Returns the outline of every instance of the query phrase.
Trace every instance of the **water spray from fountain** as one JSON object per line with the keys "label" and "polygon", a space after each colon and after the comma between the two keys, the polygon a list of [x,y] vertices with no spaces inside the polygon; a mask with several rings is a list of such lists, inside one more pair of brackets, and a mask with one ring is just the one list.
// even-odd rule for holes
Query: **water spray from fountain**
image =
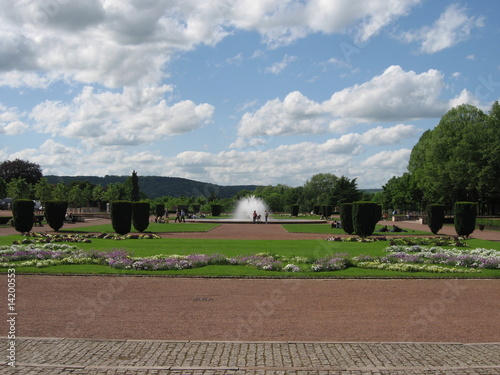
{"label": "water spray from fountain", "polygon": [[256,211],[258,215],[261,215],[264,219],[265,211],[269,209],[262,199],[254,196],[255,195],[251,195],[246,197],[239,200],[236,209],[234,213],[234,218],[238,220],[253,220],[253,212]]}

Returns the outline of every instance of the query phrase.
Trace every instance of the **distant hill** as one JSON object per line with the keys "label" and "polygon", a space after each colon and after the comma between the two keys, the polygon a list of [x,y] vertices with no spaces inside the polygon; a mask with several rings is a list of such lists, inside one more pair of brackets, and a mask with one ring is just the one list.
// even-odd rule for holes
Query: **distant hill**
{"label": "distant hill", "polygon": [[[163,196],[171,196],[175,197],[186,196],[206,196],[215,195],[221,198],[230,198],[240,191],[245,189],[252,191],[256,189],[257,185],[248,185],[224,186],[196,181],[183,178],[175,177],[143,176],[139,176],[139,185],[140,191],[147,195],[147,197],[151,199]],[[129,176],[108,176],[103,177],[89,176],[57,176],[49,175],[45,177],[49,183],[54,184],[61,182],[68,184],[77,181],[87,181],[94,185],[100,185],[104,187],[112,183],[124,183]]]}

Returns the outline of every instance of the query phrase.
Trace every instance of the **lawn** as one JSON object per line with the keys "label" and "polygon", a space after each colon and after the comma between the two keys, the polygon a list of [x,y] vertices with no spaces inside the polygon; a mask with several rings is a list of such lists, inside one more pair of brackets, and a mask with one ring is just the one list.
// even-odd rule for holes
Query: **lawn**
{"label": "lawn", "polygon": [[[206,232],[220,225],[216,223],[175,223],[150,223],[145,233],[167,233],[190,232]],[[111,224],[80,227],[72,229],[70,223],[61,229],[61,232],[72,233],[113,233],[115,232]],[[131,233],[140,233],[131,226]]]}
{"label": "lawn", "polygon": [[[335,236],[341,234],[345,234],[344,230],[340,228],[331,228],[331,224],[283,224],[282,227],[289,232],[294,233],[310,233],[327,234]],[[405,229],[405,232],[379,232],[383,225],[376,225],[375,231],[372,235],[388,236],[395,235],[402,236],[427,235],[431,235],[432,233],[428,231],[420,231]]]}
{"label": "lawn", "polygon": [[[423,277],[500,278],[500,270],[482,269],[480,273],[456,273],[406,272],[352,267],[335,271],[313,272],[309,270],[311,261],[326,257],[332,257],[338,253],[344,253],[347,259],[361,255],[380,257],[387,255],[385,248],[390,245],[388,241],[365,242],[350,242],[315,240],[245,240],[183,239],[162,239],[130,239],[124,240],[92,239],[90,243],[78,243],[74,245],[83,250],[103,250],[122,249],[128,251],[133,257],[149,257],[162,254],[172,255],[207,254],[221,254],[228,258],[261,253],[273,254],[276,259],[283,259],[283,266],[293,257],[302,257],[308,259],[294,262],[302,266],[310,264],[299,272],[269,271],[255,268],[249,265],[208,265],[203,267],[178,270],[165,270],[151,271],[128,269],[116,269],[102,264],[77,264],[42,267],[16,267],[16,273],[87,274],[134,274],[221,277],[312,277],[316,278],[331,277]],[[500,242],[473,239],[468,241],[469,248],[482,248],[500,250]],[[10,245],[14,241],[23,240],[22,235],[0,236],[0,245]],[[6,273],[7,268],[0,268],[0,272]],[[164,227],[171,225],[157,224]]]}

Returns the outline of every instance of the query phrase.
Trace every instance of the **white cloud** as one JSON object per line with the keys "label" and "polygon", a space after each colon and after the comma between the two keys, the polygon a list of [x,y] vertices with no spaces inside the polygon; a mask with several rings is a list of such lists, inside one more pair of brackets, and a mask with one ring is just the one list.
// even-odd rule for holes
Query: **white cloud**
{"label": "white cloud", "polygon": [[244,114],[238,125],[238,135],[246,137],[261,135],[279,135],[302,134],[316,133],[323,132],[322,125],[325,121],[322,117],[323,113],[319,104],[305,97],[299,92],[295,91],[287,95],[284,100],[274,99],[269,101],[259,109],[253,113],[248,112]]}
{"label": "white cloud", "polygon": [[402,39],[409,43],[414,42],[420,43],[420,52],[431,54],[453,46],[468,39],[473,29],[484,26],[484,17],[468,17],[466,9],[460,7],[456,4],[451,4],[441,15],[439,19],[435,21],[432,26],[426,26],[418,30],[414,30],[407,32],[402,35]]}
{"label": "white cloud", "polygon": [[252,113],[248,112],[243,115],[238,125],[238,133],[239,137],[272,136],[298,134],[315,134],[331,131],[344,130],[357,123],[396,121],[405,121],[422,118],[438,118],[451,108],[449,103],[440,98],[444,86],[442,73],[434,69],[418,74],[413,71],[406,72],[399,66],[391,66],[381,74],[364,83],[355,85],[334,93],[331,98],[321,103],[310,100],[297,90],[287,95],[284,100],[276,99],[271,100]]}
{"label": "white cloud", "polygon": [[265,73],[279,74],[284,70],[285,70],[289,63],[293,62],[297,59],[296,56],[291,56],[285,55],[282,60],[283,61],[277,62],[266,68],[265,69]]}
{"label": "white cloud", "polygon": [[0,134],[10,135],[14,135],[21,134],[28,129],[28,125],[21,120],[22,114],[20,114],[16,108],[8,108],[0,103]]}
{"label": "white cloud", "polygon": [[[34,2],[25,0],[15,1],[1,0],[0,29],[0,73],[17,71],[29,74],[15,84],[33,87],[46,87],[52,78],[75,80],[86,84],[99,83],[109,87],[117,87],[134,85],[146,79],[158,83],[163,76],[163,70],[174,54],[191,49],[201,44],[214,46],[237,29],[258,31],[267,45],[273,47],[291,43],[310,34],[319,32],[328,34],[350,32],[363,41],[370,38],[396,19],[406,14],[419,0],[372,0],[363,2],[312,0],[307,2],[272,0],[247,0],[200,2],[196,0],[106,1],[102,0]],[[268,70],[276,75],[295,58],[290,56]],[[14,85],[15,80],[11,77],[0,74],[0,84]]]}
{"label": "white cloud", "polygon": [[413,138],[417,136],[419,131],[412,125],[399,124],[392,127],[386,128],[378,126],[369,130],[363,134],[362,139],[363,144],[380,146],[391,145],[397,144],[406,139]]}
{"label": "white cloud", "polygon": [[189,100],[180,101],[171,105],[167,104],[164,95],[172,90],[170,86],[164,85],[159,87],[141,88],[126,87],[120,92],[113,92],[107,91],[97,92],[91,87],[85,87],[79,95],[73,98],[72,102],[66,104],[54,101],[46,101],[34,107],[30,115],[34,122],[33,129],[38,132],[79,139],[88,147],[94,147],[100,145],[137,145],[155,140],[162,137],[190,132],[210,121],[214,108],[208,104],[196,104]]}

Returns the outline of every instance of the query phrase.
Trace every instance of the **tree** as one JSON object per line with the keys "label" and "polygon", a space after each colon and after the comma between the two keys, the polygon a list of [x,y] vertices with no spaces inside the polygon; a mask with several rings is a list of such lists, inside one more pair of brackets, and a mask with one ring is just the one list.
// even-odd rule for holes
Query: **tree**
{"label": "tree", "polygon": [[34,202],[29,199],[15,199],[13,203],[13,220],[14,226],[17,232],[24,233],[30,232],[32,228],[34,223]]}
{"label": "tree", "polygon": [[306,182],[303,187],[303,195],[305,202],[308,206],[308,209],[310,209],[315,205],[333,205],[332,199],[333,195],[334,186],[338,179],[338,177],[333,174],[325,173],[320,173],[322,174],[317,174],[311,177],[311,179]]}
{"label": "tree", "polygon": [[8,183],[15,179],[23,179],[29,184],[34,184],[38,182],[43,176],[41,168],[38,164],[32,163],[19,159],[15,159],[13,162],[8,160],[0,163],[0,176]]}
{"label": "tree", "polygon": [[452,109],[445,114],[435,128],[424,133],[413,149],[409,160],[408,169],[418,186],[422,190],[424,201],[442,203],[451,208],[454,202],[463,200],[483,202],[487,207],[500,200],[499,184],[500,180],[500,162],[498,156],[500,149],[500,109],[497,102],[492,107],[489,117],[474,106],[465,104]]}
{"label": "tree", "polygon": [[462,236],[468,237],[475,229],[476,216],[477,204],[474,202],[456,202],[454,206],[454,224],[457,235]]}
{"label": "tree", "polygon": [[361,201],[357,202],[354,202],[352,212],[353,227],[356,234],[362,238],[365,238],[369,236],[374,232],[377,222],[381,219],[381,215],[382,211],[380,206],[374,202],[368,202]]}
{"label": "tree", "polygon": [[149,224],[150,206],[149,202],[132,202],[132,222],[135,229],[140,232],[144,232],[147,228]]}
{"label": "tree", "polygon": [[348,177],[342,176],[334,183],[332,194],[333,195],[332,202],[334,207],[339,206],[344,203],[351,203],[360,199],[361,194],[357,187],[356,177],[350,181]]}
{"label": "tree", "polygon": [[0,198],[4,198],[7,197],[7,185],[5,181],[1,176],[0,179]]}
{"label": "tree", "polygon": [[340,219],[343,230],[348,234],[352,234],[354,232],[353,219],[352,213],[353,207],[353,203],[344,203],[340,205]]}
{"label": "tree", "polygon": [[53,199],[63,201],[67,201],[70,189],[68,185],[67,185],[62,182],[59,182],[55,187],[52,192]]}
{"label": "tree", "polygon": [[138,181],[137,171],[136,173],[135,169],[132,173],[131,180],[131,187],[130,198],[132,202],[134,202],[139,201],[140,193]]}
{"label": "tree", "polygon": [[124,235],[130,232],[131,228],[132,212],[132,202],[128,201],[112,201],[111,204],[111,219],[113,228],[115,232],[119,234]]}
{"label": "tree", "polygon": [[7,196],[14,199],[32,199],[32,186],[26,182],[25,178],[13,178],[7,185]]}
{"label": "tree", "polygon": [[444,205],[436,204],[428,204],[426,210],[428,226],[433,234],[437,234],[442,227],[444,223],[445,209]]}
{"label": "tree", "polygon": [[107,186],[104,196],[105,200],[110,201],[108,202],[124,199],[126,195],[124,185],[120,183],[112,183]]}
{"label": "tree", "polygon": [[66,213],[67,212],[68,202],[64,201],[45,201],[45,217],[49,226],[55,231],[57,231],[63,227]]}
{"label": "tree", "polygon": [[43,177],[36,183],[34,187],[35,197],[36,199],[42,201],[40,202],[45,202],[51,200],[52,198],[52,188],[45,177]]}

